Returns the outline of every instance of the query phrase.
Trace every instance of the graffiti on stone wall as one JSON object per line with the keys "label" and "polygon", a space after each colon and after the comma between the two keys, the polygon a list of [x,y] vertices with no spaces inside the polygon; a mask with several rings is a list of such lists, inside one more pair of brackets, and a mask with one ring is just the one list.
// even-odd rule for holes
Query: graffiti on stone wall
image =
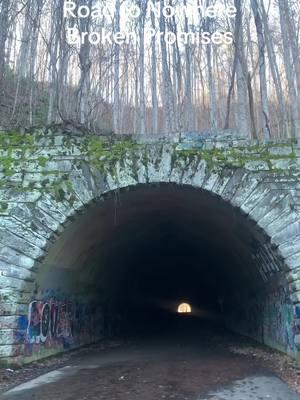
{"label": "graffiti on stone wall", "polygon": [[29,305],[27,335],[27,340],[31,343],[45,343],[49,338],[54,339],[62,338],[65,341],[69,339],[71,343],[73,336],[74,317],[71,302],[65,303],[54,301],[45,302],[41,301],[32,301]]}
{"label": "graffiti on stone wall", "polygon": [[268,294],[264,293],[256,296],[249,301],[248,305],[239,319],[241,331],[246,333],[258,340],[262,341],[271,346],[287,351],[293,351],[295,346],[294,343],[294,338],[298,333],[299,329],[294,318],[295,310],[294,306],[291,301],[287,290],[285,287],[281,286],[272,289]]}
{"label": "graffiti on stone wall", "polygon": [[294,346],[294,339],[295,331],[293,323],[294,308],[289,298],[287,291],[282,286],[280,288],[267,297],[264,303],[264,319],[263,323],[264,339],[265,343],[271,342],[278,343],[287,350],[293,350]]}
{"label": "graffiti on stone wall", "polygon": [[99,339],[102,335],[103,323],[103,318],[101,310],[88,304],[82,304],[78,302],[69,300],[70,301],[57,300],[52,298],[45,300],[34,300],[29,303],[28,310],[28,315],[22,317],[22,329],[19,329],[20,333],[19,336],[21,341],[25,342],[25,354],[30,355],[45,348],[61,348],[65,349]]}

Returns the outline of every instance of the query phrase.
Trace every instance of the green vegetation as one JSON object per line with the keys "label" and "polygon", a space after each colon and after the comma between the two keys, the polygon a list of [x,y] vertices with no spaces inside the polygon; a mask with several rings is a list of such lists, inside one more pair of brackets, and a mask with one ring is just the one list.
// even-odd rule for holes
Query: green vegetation
{"label": "green vegetation", "polygon": [[[183,143],[170,144],[167,139],[156,144],[138,143],[130,137],[102,136],[74,136],[61,133],[59,137],[51,133],[45,134],[41,128],[28,133],[13,131],[0,134],[0,161],[3,177],[0,183],[1,187],[10,187],[17,191],[29,191],[36,190],[50,192],[57,201],[63,201],[74,202],[76,198],[72,184],[69,178],[69,172],[55,166],[55,161],[67,160],[71,157],[74,168],[82,169],[84,163],[90,166],[92,171],[98,171],[105,176],[109,174],[113,179],[118,180],[118,169],[125,169],[127,174],[137,181],[139,168],[143,165],[146,181],[148,177],[148,170],[151,160],[154,168],[159,169],[164,150],[171,155],[171,169],[178,169],[184,173],[190,166],[192,171],[196,172],[199,164],[204,159],[208,168],[221,174],[224,169],[248,168],[250,166],[254,170],[265,170],[273,173],[293,171],[298,170],[295,140],[288,140],[282,143],[267,142],[269,143],[243,145],[229,146],[225,141],[222,147],[220,141],[216,147],[214,142],[205,143],[198,147],[196,143]],[[32,162],[32,170],[30,178],[26,182],[28,166]],[[22,175],[24,179],[14,179],[14,175],[18,172]],[[52,155],[48,158],[45,154],[48,145]],[[2,203],[0,208],[3,212],[6,203]],[[52,161],[52,166],[48,168],[48,161]],[[205,148],[206,144],[214,144],[215,145]],[[181,146],[192,146],[187,149]],[[35,181],[33,176],[37,173]],[[279,166],[282,160],[282,168]]]}
{"label": "green vegetation", "polygon": [[0,212],[2,212],[6,211],[8,207],[8,203],[6,202],[0,202]]}
{"label": "green vegetation", "polygon": [[[283,143],[272,143],[272,142],[244,147],[240,146],[221,149],[215,147],[211,149],[196,148],[188,149],[181,149],[176,146],[173,147],[172,160],[172,167],[183,167],[184,164],[190,163],[194,160],[205,160],[209,169],[218,170],[225,167],[232,168],[245,168],[247,163],[256,162],[264,163],[268,166],[264,170],[274,171],[278,171],[278,168],[273,167],[272,161],[281,160],[287,160],[291,161],[290,167],[296,169],[295,161],[296,159],[295,144],[294,139]],[[281,154],[274,154],[272,151],[273,148],[290,148],[290,152]],[[281,170],[285,171],[286,169]]]}

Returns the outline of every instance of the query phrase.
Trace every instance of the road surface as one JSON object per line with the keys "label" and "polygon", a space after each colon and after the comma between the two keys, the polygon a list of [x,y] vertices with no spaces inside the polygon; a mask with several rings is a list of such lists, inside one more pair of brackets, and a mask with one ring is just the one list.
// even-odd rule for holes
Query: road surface
{"label": "road surface", "polygon": [[92,349],[76,356],[65,366],[16,387],[3,394],[0,398],[4,400],[20,399],[25,400],[97,400],[157,400],[162,399],[185,400],[257,400],[269,399],[276,400],[300,400],[300,395],[295,392],[254,358],[234,354],[229,350],[228,341],[226,335],[211,329],[204,329],[192,334],[182,331],[153,335],[149,338],[137,337],[127,340],[117,347],[104,350]]}

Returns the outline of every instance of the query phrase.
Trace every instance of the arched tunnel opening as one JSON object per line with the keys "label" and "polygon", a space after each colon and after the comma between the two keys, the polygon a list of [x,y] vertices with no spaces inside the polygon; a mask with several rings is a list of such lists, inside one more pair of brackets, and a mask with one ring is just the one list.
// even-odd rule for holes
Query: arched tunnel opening
{"label": "arched tunnel opening", "polygon": [[[208,323],[220,329],[226,328],[252,337],[273,347],[286,351],[292,351],[291,320],[292,309],[284,276],[280,268],[280,261],[272,251],[269,239],[248,217],[229,203],[210,193],[190,186],[167,184],[141,185],[110,192],[92,204],[70,222],[54,243],[49,246],[49,251],[38,271],[33,299],[29,306],[27,335],[25,352],[28,357],[38,357],[117,335],[152,335],[163,332],[192,330]],[[177,308],[183,301],[191,305],[192,311],[189,315],[178,315]]]}

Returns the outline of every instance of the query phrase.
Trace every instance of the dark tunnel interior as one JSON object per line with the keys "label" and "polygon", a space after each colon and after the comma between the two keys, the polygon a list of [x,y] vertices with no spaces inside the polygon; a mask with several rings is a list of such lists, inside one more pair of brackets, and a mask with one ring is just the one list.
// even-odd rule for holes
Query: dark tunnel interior
{"label": "dark tunnel interior", "polygon": [[[262,290],[263,282],[256,266],[251,252],[264,238],[256,230],[253,224],[237,210],[217,197],[205,192],[186,187],[180,188],[165,185],[153,188],[141,188],[131,193],[122,193],[116,201],[116,237],[121,239],[107,255],[106,261],[107,287],[113,295],[112,305],[129,331],[145,328],[151,333],[156,326],[160,330],[188,316],[178,315],[176,311],[180,302],[188,302],[192,307],[192,313],[189,318],[194,320],[208,320],[222,323],[226,308],[230,309],[241,295],[250,298],[253,291]],[[147,206],[136,218],[132,218],[127,224],[118,226],[118,214],[126,210],[127,197],[141,196],[136,207],[142,207],[144,195]]]}
{"label": "dark tunnel interior", "polygon": [[178,305],[182,302],[188,302],[192,308],[191,318],[195,320],[208,320],[220,323],[225,322],[225,315],[251,298],[252,294],[264,290],[265,283],[255,263],[254,254],[257,248],[267,241],[266,237],[245,215],[225,201],[207,192],[187,186],[179,186],[168,184],[144,185],[109,193],[100,201],[94,203],[67,226],[59,238],[51,247],[39,273],[36,292],[38,296],[49,291],[62,293],[81,302],[92,304],[102,310],[103,316],[100,320],[104,325],[105,334],[138,332],[144,329],[148,331],[165,328],[182,317],[176,313]]}

